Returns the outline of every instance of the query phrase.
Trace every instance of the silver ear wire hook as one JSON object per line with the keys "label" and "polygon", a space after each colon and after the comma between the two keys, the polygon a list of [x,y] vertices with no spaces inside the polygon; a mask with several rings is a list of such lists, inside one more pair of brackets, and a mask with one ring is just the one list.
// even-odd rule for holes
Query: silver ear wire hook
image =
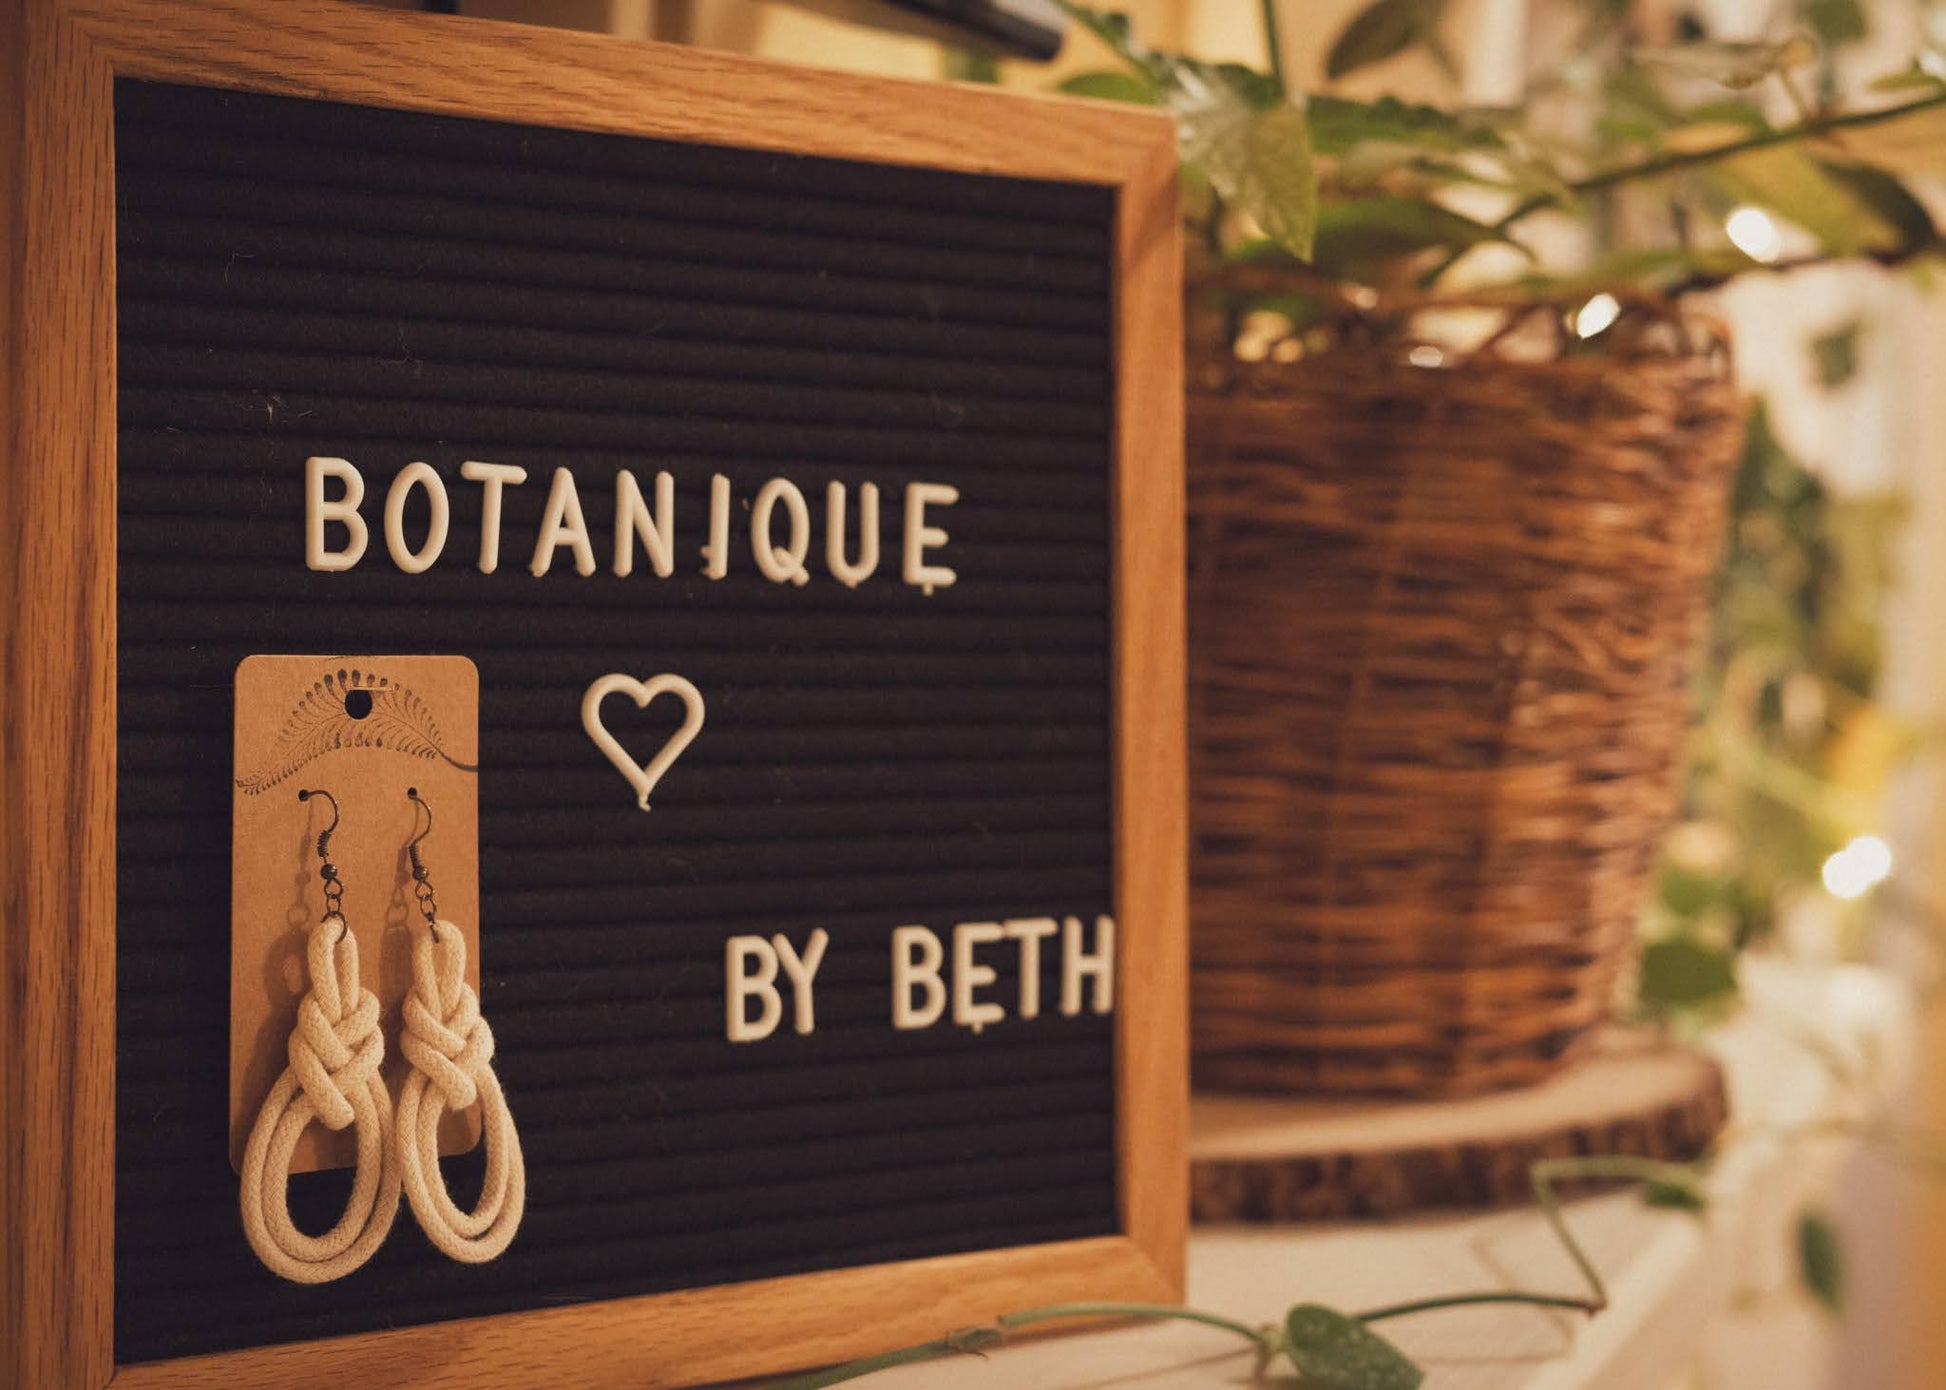
{"label": "silver ear wire hook", "polygon": [[330,803],[332,814],[331,823],[317,836],[316,849],[321,862],[319,875],[324,885],[325,919],[336,916],[342,921],[342,904],[343,888],[337,867],[330,858],[329,841],[339,824],[340,808],[333,794],[323,789],[308,789],[297,792],[299,802],[305,802],[314,796],[322,796]]}
{"label": "silver ear wire hook", "polygon": [[415,895],[429,926],[437,923],[437,908],[435,895],[418,846],[431,833],[433,816],[430,805],[414,787],[408,789],[407,795],[414,802],[416,807],[424,809],[426,818],[425,827],[417,831],[406,847],[415,883]]}
{"label": "silver ear wire hook", "polygon": [[300,802],[308,801],[312,796],[322,796],[330,803],[332,811],[332,821],[320,834],[317,841],[317,852],[320,858],[329,861],[328,840],[339,824],[340,810],[335,798],[329,791],[321,789],[299,790],[297,797]]}

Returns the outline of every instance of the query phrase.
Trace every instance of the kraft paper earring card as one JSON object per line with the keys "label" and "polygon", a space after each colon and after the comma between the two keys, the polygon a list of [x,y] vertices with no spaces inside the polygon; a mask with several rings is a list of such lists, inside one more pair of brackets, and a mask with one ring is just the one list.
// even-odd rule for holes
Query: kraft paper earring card
{"label": "kraft paper earring card", "polygon": [[[232,808],[230,1158],[238,1169],[256,1110],[286,1062],[286,1044],[304,988],[303,967],[306,934],[324,912],[315,843],[333,814],[323,798],[299,801],[300,790],[328,790],[339,811],[330,846],[344,890],[342,915],[358,941],[364,982],[380,1000],[387,1086],[395,1095],[405,1068],[397,1047],[399,1011],[412,982],[412,934],[424,928],[406,851],[420,814],[407,792],[415,789],[438,810],[440,909],[466,936],[469,983],[479,988],[478,671],[465,656],[253,656],[236,668]],[[353,1166],[355,1136],[313,1124],[300,1137],[291,1172]],[[442,1120],[441,1153],[465,1153],[479,1138],[477,1107]]]}

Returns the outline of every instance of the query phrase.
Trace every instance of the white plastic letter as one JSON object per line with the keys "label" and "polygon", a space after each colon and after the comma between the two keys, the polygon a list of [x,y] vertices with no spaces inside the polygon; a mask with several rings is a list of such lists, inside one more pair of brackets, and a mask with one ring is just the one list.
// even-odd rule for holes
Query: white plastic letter
{"label": "white plastic letter", "polygon": [[700,551],[706,563],[702,573],[711,580],[723,579],[727,573],[728,559],[729,510],[731,498],[730,482],[724,474],[714,474],[711,481],[709,525],[709,539]]}
{"label": "white plastic letter", "polygon": [[[449,530],[450,505],[443,481],[435,470],[426,462],[413,462],[397,474],[388,492],[384,513],[384,524],[388,550],[395,565],[405,574],[419,574],[431,568],[443,550]],[[404,506],[414,485],[425,487],[429,506],[429,523],[425,542],[417,552],[409,550],[404,533]]]}
{"label": "white plastic letter", "polygon": [[1009,919],[1004,925],[1006,935],[1019,943],[1020,963],[1019,1016],[1024,1019],[1035,1019],[1040,1013],[1040,942],[1060,931],[1059,923],[1051,917]]}
{"label": "white plastic letter", "polygon": [[975,1001],[974,994],[976,989],[992,984],[998,976],[993,967],[975,963],[974,950],[976,946],[1000,941],[1006,934],[998,922],[959,923],[954,930],[954,953],[952,994],[954,1023],[969,1028],[977,1035],[989,1024],[1005,1019],[1005,1010],[999,1003]]}
{"label": "white plastic letter", "polygon": [[807,1035],[814,1031],[814,1005],[812,984],[829,942],[828,932],[821,928],[813,932],[806,951],[801,958],[785,934],[779,933],[772,938],[776,956],[793,987],[794,995],[794,1028],[797,1033]]}
{"label": "white plastic letter", "polygon": [[[752,512],[750,540],[753,557],[764,576],[774,583],[789,583],[802,587],[810,577],[803,563],[810,545],[810,521],[806,502],[800,489],[786,478],[776,477],[765,483],[755,499]],[[771,524],[774,511],[780,500],[783,504],[790,521],[789,541],[783,546],[772,545]]]}
{"label": "white plastic letter", "polygon": [[460,474],[465,480],[482,483],[481,534],[478,567],[482,574],[492,574],[498,567],[500,534],[503,509],[503,488],[508,485],[517,486],[526,482],[527,472],[524,467],[469,460],[461,464]]}
{"label": "white plastic letter", "polygon": [[860,486],[860,549],[858,563],[851,564],[845,556],[846,490],[844,483],[833,481],[827,487],[826,565],[830,573],[847,587],[855,588],[875,572],[879,562],[879,491],[875,484],[867,482]]}
{"label": "white plastic letter", "polygon": [[945,566],[926,564],[924,554],[927,549],[943,547],[949,539],[946,530],[927,524],[926,509],[929,505],[952,505],[959,500],[959,490],[949,485],[913,482],[906,488],[903,570],[903,579],[907,585],[918,587],[929,597],[936,588],[948,587],[956,582],[956,572]]}
{"label": "white plastic letter", "polygon": [[[943,948],[937,936],[925,926],[903,926],[895,929],[892,936],[893,1018],[895,1028],[908,1031],[929,1027],[941,1017],[946,1005],[946,990],[940,978]],[[923,1006],[913,1007],[912,991],[915,984],[924,990],[926,1001]]]}
{"label": "white plastic letter", "polygon": [[[342,571],[352,569],[362,557],[368,545],[368,527],[358,511],[366,489],[360,471],[345,458],[311,457],[306,459],[306,562],[309,569],[317,571]],[[333,520],[347,527],[348,537],[345,548],[334,552],[326,548],[325,525]],[[345,488],[340,498],[335,501],[325,499],[324,486],[326,478],[339,479]]]}
{"label": "white plastic letter", "polygon": [[596,564],[584,517],[572,473],[565,467],[556,467],[544,516],[530,566],[530,572],[537,577],[545,575],[550,567],[556,550],[563,545],[572,547],[576,570],[582,577],[593,574]]}
{"label": "white plastic letter", "polygon": [[667,471],[658,471],[655,480],[655,511],[652,517],[632,471],[623,468],[617,474],[614,537],[613,573],[624,578],[631,574],[634,566],[634,540],[639,535],[646,547],[653,570],[658,577],[667,577],[672,573],[674,562],[673,507],[673,478]]}
{"label": "white plastic letter", "polygon": [[1105,1014],[1112,1010],[1115,978],[1115,923],[1111,916],[1101,915],[1096,918],[1095,949],[1093,953],[1084,953],[1082,941],[1083,925],[1079,918],[1066,917],[1063,941],[1063,967],[1060,1011],[1065,1016],[1073,1017],[1082,1011],[1081,994],[1083,977],[1093,977],[1092,1013]]}
{"label": "white plastic letter", "polygon": [[[707,714],[702,694],[690,681],[672,673],[657,674],[646,683],[624,673],[610,673],[593,682],[584,693],[581,712],[584,731],[636,791],[640,810],[650,811],[650,796],[662,776],[700,732]],[[645,766],[605,728],[600,706],[609,693],[624,693],[643,709],[662,693],[674,693],[685,706],[684,722]]]}
{"label": "white plastic letter", "polygon": [[[726,1031],[729,1042],[740,1043],[759,1041],[771,1035],[782,1018],[782,999],[774,983],[779,969],[778,954],[770,942],[759,936],[742,935],[729,938],[726,944]],[[762,999],[758,1017],[753,1020],[747,1017],[746,1001],[753,996]],[[746,968],[752,959],[759,963],[754,975]]]}

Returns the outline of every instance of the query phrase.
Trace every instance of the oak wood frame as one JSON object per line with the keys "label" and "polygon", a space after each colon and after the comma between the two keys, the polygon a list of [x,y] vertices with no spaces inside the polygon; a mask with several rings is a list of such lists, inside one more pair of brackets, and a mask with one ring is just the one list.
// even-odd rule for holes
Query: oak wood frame
{"label": "oak wood frame", "polygon": [[[392,13],[319,0],[0,0],[0,456],[0,1035],[0,1373],[11,1386],[287,1386],[684,1385],[826,1362],[929,1337],[1029,1301],[1180,1298],[1186,1225],[1186,892],[1180,260],[1172,127],[1153,112],[813,71],[692,50],[465,19]],[[1121,1235],[549,1309],[120,1367],[113,1358],[116,520],[112,82],[120,75],[538,124],[1112,186],[1117,194],[1115,653],[1117,911],[1121,927],[1117,1043]]]}

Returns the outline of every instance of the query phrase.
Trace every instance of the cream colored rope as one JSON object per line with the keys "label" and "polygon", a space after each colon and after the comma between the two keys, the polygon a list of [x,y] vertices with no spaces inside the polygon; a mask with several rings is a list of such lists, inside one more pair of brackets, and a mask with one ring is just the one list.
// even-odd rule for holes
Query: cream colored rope
{"label": "cream colored rope", "polygon": [[[480,1014],[477,994],[465,979],[466,949],[463,937],[451,923],[440,919],[414,941],[414,986],[406,998],[400,1048],[412,1067],[398,1100],[396,1140],[404,1190],[421,1227],[436,1246],[455,1260],[476,1264],[496,1258],[514,1238],[525,1208],[525,1169],[517,1130],[491,1062],[495,1048],[491,1030]],[[477,1100],[481,1103],[487,1174],[474,1212],[462,1212],[450,1199],[438,1166],[438,1128],[443,1113],[464,1111]]]}
{"label": "cream colored rope", "polygon": [[[383,1056],[378,1000],[360,983],[357,946],[342,917],[334,911],[310,931],[307,946],[309,982],[288,1047],[289,1065],[279,1076],[253,1124],[244,1159],[240,1198],[243,1226],[253,1250],[271,1271],[294,1282],[314,1284],[337,1279],[360,1267],[387,1236],[397,1210],[402,1181],[392,1136],[393,1109],[379,1071]],[[353,1189],[342,1218],[327,1234],[313,1237],[295,1228],[288,1209],[289,1166],[298,1138],[314,1118],[332,1132],[352,1126],[358,1143]]]}

